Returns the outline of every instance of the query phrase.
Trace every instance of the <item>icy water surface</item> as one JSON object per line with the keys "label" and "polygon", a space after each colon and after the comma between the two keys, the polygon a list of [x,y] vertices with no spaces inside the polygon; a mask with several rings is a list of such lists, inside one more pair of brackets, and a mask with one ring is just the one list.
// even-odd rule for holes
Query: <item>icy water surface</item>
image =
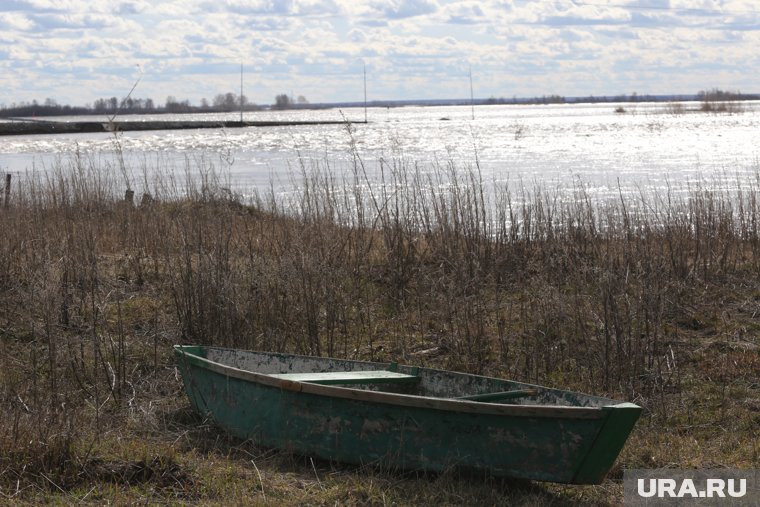
{"label": "icy water surface", "polygon": [[[23,173],[33,168],[43,171],[76,155],[104,166],[116,167],[116,151],[121,150],[129,172],[137,179],[154,171],[184,171],[186,166],[211,165],[229,175],[233,188],[243,193],[268,187],[287,187],[300,167],[328,167],[336,177],[350,173],[358,153],[370,178],[379,176],[381,159],[386,167],[400,161],[428,172],[435,165],[446,167],[452,164],[463,169],[477,166],[486,185],[508,183],[512,186],[541,184],[550,189],[568,190],[582,182],[593,196],[606,196],[697,184],[721,188],[754,183],[760,160],[760,103],[746,102],[740,114],[673,113],[674,106],[663,103],[556,105],[508,105],[475,107],[473,120],[470,106],[377,108],[368,109],[369,124],[354,124],[350,133],[345,126],[335,125],[137,132],[121,133],[117,139],[111,134],[54,135],[0,137],[0,170]],[[245,120],[364,120],[363,109],[266,112],[245,113]],[[119,121],[139,121],[145,119],[239,119],[239,113],[226,114],[159,116],[123,116]],[[698,107],[699,103],[683,103],[685,109]],[[615,113],[619,105],[627,112]],[[61,118],[57,121],[71,121],[75,118]]]}

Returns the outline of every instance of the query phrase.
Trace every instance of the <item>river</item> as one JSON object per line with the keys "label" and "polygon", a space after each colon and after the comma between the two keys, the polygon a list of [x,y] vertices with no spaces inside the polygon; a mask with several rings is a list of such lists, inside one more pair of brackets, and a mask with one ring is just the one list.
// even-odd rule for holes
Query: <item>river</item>
{"label": "river", "polygon": [[[415,166],[424,171],[439,167],[477,168],[486,185],[539,185],[562,192],[583,184],[591,195],[601,197],[699,185],[722,190],[756,182],[760,160],[760,102],[742,102],[739,114],[712,114],[696,111],[700,103],[623,103],[524,105],[368,108],[368,124],[330,125],[133,132],[117,134],[40,135],[0,137],[0,170],[22,175],[33,171],[46,171],[77,156],[111,168],[119,167],[117,153],[121,152],[130,179],[141,180],[157,171],[176,172],[199,165],[210,166],[225,174],[235,191],[245,195],[264,188],[287,189],[293,184],[293,174],[302,166],[328,168],[337,177],[350,172],[356,156],[360,157],[371,179],[380,174],[380,163]],[[251,112],[245,114],[245,120],[364,120],[363,108]],[[139,121],[145,119],[239,119],[239,113],[222,114],[123,116],[118,121]],[[77,117],[98,120],[102,117]],[[74,117],[55,120],[73,121]]]}

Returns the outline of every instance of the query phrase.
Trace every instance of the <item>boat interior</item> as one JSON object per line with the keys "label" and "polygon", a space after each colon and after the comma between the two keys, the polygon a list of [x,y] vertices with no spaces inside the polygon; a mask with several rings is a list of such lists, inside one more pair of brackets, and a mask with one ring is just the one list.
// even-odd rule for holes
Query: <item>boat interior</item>
{"label": "boat interior", "polygon": [[370,362],[220,348],[219,347],[180,347],[185,352],[231,368],[268,375],[279,379],[356,389],[475,402],[526,405],[542,405],[586,407],[599,407],[619,404],[616,400],[490,377],[390,363]]}

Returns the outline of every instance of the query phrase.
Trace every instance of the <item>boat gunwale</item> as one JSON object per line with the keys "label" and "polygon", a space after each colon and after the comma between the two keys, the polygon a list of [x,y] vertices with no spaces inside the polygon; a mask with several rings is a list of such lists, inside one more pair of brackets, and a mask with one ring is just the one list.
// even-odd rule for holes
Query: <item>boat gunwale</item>
{"label": "boat gunwale", "polygon": [[[262,385],[294,392],[301,392],[321,396],[400,406],[466,413],[524,417],[580,419],[602,419],[607,417],[609,409],[615,408],[616,404],[607,405],[600,407],[581,407],[554,405],[506,405],[473,401],[430,397],[400,393],[393,393],[350,388],[344,386],[326,385],[277,378],[267,374],[245,370],[210,360],[187,351],[183,345],[175,345],[174,350],[190,362],[219,374]],[[315,359],[327,359],[315,357]]]}

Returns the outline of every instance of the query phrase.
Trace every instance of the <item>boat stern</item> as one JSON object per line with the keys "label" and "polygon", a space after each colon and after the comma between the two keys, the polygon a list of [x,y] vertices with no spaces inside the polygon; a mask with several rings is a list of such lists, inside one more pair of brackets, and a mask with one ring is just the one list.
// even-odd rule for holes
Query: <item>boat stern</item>
{"label": "boat stern", "polygon": [[600,484],[614,464],[615,460],[622,449],[641,413],[641,407],[631,403],[622,403],[614,405],[602,407],[602,409],[607,415],[591,447],[577,469],[571,483],[578,484]]}

